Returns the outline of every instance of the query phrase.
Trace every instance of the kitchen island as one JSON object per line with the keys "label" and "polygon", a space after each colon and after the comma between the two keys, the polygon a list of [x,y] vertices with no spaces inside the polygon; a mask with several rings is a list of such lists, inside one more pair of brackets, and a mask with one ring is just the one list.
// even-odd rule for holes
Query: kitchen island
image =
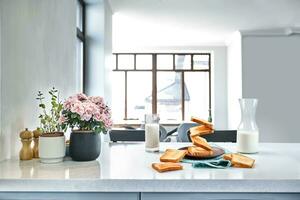
{"label": "kitchen island", "polygon": [[[4,161],[0,163],[0,199],[126,199],[202,199],[275,199],[300,199],[300,143],[260,143],[260,153],[249,155],[256,160],[254,168],[250,169],[237,168],[219,169],[206,168],[196,169],[189,164],[182,163],[184,170],[163,173],[159,173],[151,168],[152,162],[159,162],[160,155],[167,148],[178,148],[190,145],[190,143],[161,143],[159,153],[149,153],[144,151],[144,143],[103,143],[100,157],[96,161],[86,162],[75,162],[68,159],[62,163],[54,164],[42,164],[38,160],[24,161],[19,161],[18,158]],[[235,143],[216,143],[217,145],[225,148],[231,152],[235,152]]]}

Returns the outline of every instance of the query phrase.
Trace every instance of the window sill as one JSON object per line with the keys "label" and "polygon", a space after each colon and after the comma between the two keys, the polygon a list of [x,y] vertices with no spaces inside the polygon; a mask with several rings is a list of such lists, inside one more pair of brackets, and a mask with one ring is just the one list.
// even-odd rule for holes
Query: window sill
{"label": "window sill", "polygon": [[[114,128],[121,128],[125,126],[129,126],[135,128],[140,128],[140,127],[143,123],[139,120],[120,120],[122,121],[118,121],[114,122],[113,127]],[[167,126],[177,126],[184,122],[182,121],[162,121],[161,120],[160,125]]]}

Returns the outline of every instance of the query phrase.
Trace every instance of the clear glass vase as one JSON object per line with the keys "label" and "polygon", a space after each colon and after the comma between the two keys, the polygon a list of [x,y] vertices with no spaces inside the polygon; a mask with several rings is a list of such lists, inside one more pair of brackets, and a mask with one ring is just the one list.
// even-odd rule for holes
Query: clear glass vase
{"label": "clear glass vase", "polygon": [[253,98],[244,98],[239,100],[241,111],[241,121],[237,130],[237,151],[241,153],[256,153],[258,152],[259,140],[259,131],[256,122],[256,111],[258,100]]}

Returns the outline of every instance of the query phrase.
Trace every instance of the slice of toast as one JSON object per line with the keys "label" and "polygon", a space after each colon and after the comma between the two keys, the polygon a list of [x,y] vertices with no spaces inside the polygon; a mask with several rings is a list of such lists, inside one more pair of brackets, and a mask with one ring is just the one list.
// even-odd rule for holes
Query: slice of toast
{"label": "slice of toast", "polygon": [[213,155],[213,151],[209,151],[204,149],[200,147],[193,146],[189,146],[191,147],[188,147],[188,154],[192,156],[199,157],[204,157],[211,156]]}
{"label": "slice of toast", "polygon": [[233,154],[224,154],[223,157],[223,159],[231,161],[232,157]]}
{"label": "slice of toast", "polygon": [[252,168],[254,164],[255,160],[253,159],[240,154],[233,154],[231,161],[232,164],[236,166],[247,168]]}
{"label": "slice of toast", "polygon": [[191,117],[191,121],[195,122],[199,124],[203,124],[205,126],[211,128],[209,129],[213,129],[213,124],[205,120],[201,119],[197,117]]}
{"label": "slice of toast", "polygon": [[[237,168],[248,168],[250,167],[246,167],[242,165],[236,164],[232,164],[232,167]],[[252,168],[252,167],[251,166],[251,168]]]}
{"label": "slice of toast", "polygon": [[178,163],[172,163],[166,162],[164,163],[152,163],[152,168],[161,173],[162,172],[172,171],[177,170],[181,170],[183,169],[182,165],[181,165]]}
{"label": "slice of toast", "polygon": [[163,162],[174,162],[172,163],[180,162],[186,154],[188,152],[185,150],[169,149],[167,149],[164,154],[160,157],[160,161]]}
{"label": "slice of toast", "polygon": [[191,137],[191,139],[194,145],[202,148],[206,150],[211,151],[213,150],[211,146],[210,146],[206,140],[206,139],[203,138],[199,136],[194,136],[196,137]]}
{"label": "slice of toast", "polygon": [[235,153],[237,154],[226,154],[222,157],[226,160],[230,160],[232,164],[233,167],[242,168],[252,168],[254,164],[255,160],[246,156],[242,155],[243,154],[239,154]]}
{"label": "slice of toast", "polygon": [[198,126],[192,127],[189,129],[190,133],[190,137],[205,135],[213,133],[213,129],[211,129],[203,125]]}

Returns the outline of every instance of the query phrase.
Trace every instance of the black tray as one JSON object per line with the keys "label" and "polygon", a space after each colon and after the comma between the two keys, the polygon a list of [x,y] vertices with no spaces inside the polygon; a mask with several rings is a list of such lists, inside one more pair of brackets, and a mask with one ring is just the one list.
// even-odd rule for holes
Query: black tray
{"label": "black tray", "polygon": [[[196,160],[210,159],[223,155],[225,152],[222,148],[218,147],[212,147],[213,151],[213,155],[199,157],[197,156],[185,155],[184,159],[185,157],[185,159]],[[181,147],[183,148],[179,148],[179,150],[187,150],[188,147]]]}

